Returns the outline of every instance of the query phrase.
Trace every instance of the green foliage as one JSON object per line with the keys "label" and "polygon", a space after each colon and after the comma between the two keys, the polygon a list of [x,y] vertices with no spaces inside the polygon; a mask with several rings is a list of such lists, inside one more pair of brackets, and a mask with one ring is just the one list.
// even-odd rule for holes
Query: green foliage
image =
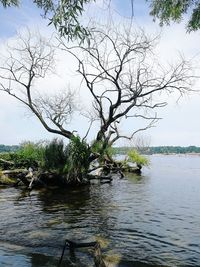
{"label": "green foliage", "polygon": [[101,152],[102,148],[102,142],[100,141],[96,142],[98,141],[94,141],[91,146],[91,149],[92,153],[99,154]]}
{"label": "green foliage", "polygon": [[[13,152],[5,152],[0,154],[0,158],[4,160],[13,162],[14,163],[13,168],[19,167],[26,168],[31,167],[35,167],[37,168],[43,160],[43,155],[44,149],[42,144],[40,143],[24,142],[19,148],[17,151]],[[5,165],[5,163],[0,163],[0,167],[1,166]]]}
{"label": "green foliage", "polygon": [[0,1],[2,4],[4,8],[12,6],[18,6],[19,4],[19,0],[0,0]]}
{"label": "green foliage", "polygon": [[4,153],[0,153],[0,158],[4,160],[9,161],[11,160],[11,154],[14,154],[11,152],[2,152]]}
{"label": "green foliage", "polygon": [[81,140],[79,136],[74,136],[70,141],[66,149],[67,153],[67,161],[64,168],[65,178],[66,176],[67,181],[81,181],[84,177],[88,171],[90,162],[89,163],[90,150],[86,142],[82,140]]}
{"label": "green foliage", "polygon": [[65,147],[65,146],[62,140],[54,139],[53,139],[50,143],[45,146],[44,149],[42,164],[42,168],[45,170],[56,170],[60,173],[62,173],[64,165],[65,165],[67,158],[67,153]]}
{"label": "green foliage", "polygon": [[[52,18],[50,23],[54,24],[55,28],[57,29],[61,36],[64,36],[68,38],[68,40],[77,39],[83,41],[84,41],[85,38],[89,36],[89,29],[80,24],[79,19],[81,16],[84,10],[84,6],[88,3],[94,1],[92,0],[78,0],[76,1],[72,0],[64,1],[64,0],[59,2],[59,5],[55,5],[54,1],[50,1],[54,9],[50,10],[50,11],[54,10],[54,14]],[[44,8],[44,1],[39,0],[35,0],[38,6],[40,1],[41,3],[40,7]],[[49,9],[46,9],[46,13],[49,13]]]}
{"label": "green foliage", "polygon": [[152,3],[150,5],[151,10],[150,14],[161,21],[160,22],[161,27],[164,23],[169,24],[171,20],[177,22],[178,22],[182,19],[185,14],[191,13],[189,21],[187,25],[187,29],[190,33],[190,31],[194,31],[200,29],[200,5],[199,1],[184,0],[182,1],[162,0],[163,1],[157,0],[146,0]]}
{"label": "green foliage", "polygon": [[[49,24],[53,24],[60,34],[60,35],[68,38],[69,40],[76,39],[83,41],[90,35],[90,29],[80,24],[79,20],[84,11],[85,5],[92,2],[95,2],[95,0],[60,0],[62,1],[49,0],[45,1],[41,0],[32,0],[37,6],[42,9],[44,13],[43,16],[51,19]],[[200,29],[200,5],[199,1],[185,0],[180,1],[166,0],[145,0],[150,2],[150,13],[154,18],[154,19],[158,18],[160,21],[160,25],[169,24],[171,20],[178,22],[182,19],[184,15],[191,12],[189,20],[187,26],[188,31],[194,31]],[[17,6],[21,5],[19,0],[0,0],[0,1],[4,7]]]}
{"label": "green foliage", "polygon": [[104,160],[106,156],[110,158],[112,158],[112,157],[114,153],[114,152],[113,148],[106,143],[102,141],[98,141],[97,143],[96,141],[92,144],[91,149],[92,153],[97,154],[99,154],[100,155],[98,159],[100,162]]}
{"label": "green foliage", "polygon": [[136,164],[141,166],[145,166],[149,165],[149,160],[144,156],[140,155],[137,151],[138,150],[132,149],[134,150],[130,150],[128,153],[128,161],[133,163],[137,163]]}
{"label": "green foliage", "polygon": [[[84,10],[85,5],[95,0],[66,0],[57,1],[53,0],[34,0],[32,1],[40,8],[44,11],[43,17],[48,17],[51,23],[48,24],[53,24],[60,34],[60,35],[68,38],[69,40],[76,39],[83,41],[87,37],[89,36],[89,29],[80,24],[79,20]],[[20,0],[0,0],[0,1],[4,7],[16,6],[20,6]]]}
{"label": "green foliage", "polygon": [[188,24],[188,31],[191,32],[189,31],[194,31],[200,29],[200,4],[199,2],[197,6],[196,4],[196,6],[193,10],[193,12]]}
{"label": "green foliage", "polygon": [[4,153],[0,153],[0,159],[4,160],[4,161],[0,161],[0,177],[1,175],[1,170],[4,170],[8,168],[9,166],[10,168],[10,164],[5,163],[7,162],[3,162],[6,161],[10,162],[11,160],[11,154],[13,153],[5,152]]}
{"label": "green foliage", "polygon": [[62,140],[55,139],[47,145],[44,149],[44,159],[42,168],[45,170],[56,171],[67,183],[71,183],[81,182],[88,170],[90,162],[89,161],[90,151],[87,144],[78,137],[72,137],[72,138],[67,146],[65,146]]}
{"label": "green foliage", "polygon": [[[23,143],[20,148],[17,152],[7,153],[1,153],[0,158],[5,160],[14,162],[14,167],[26,167],[24,168],[33,167],[40,168],[45,171],[52,171],[58,174],[66,180],[66,182],[81,182],[87,173],[90,163],[89,158],[91,152],[86,142],[75,136],[70,140],[70,142],[66,147],[62,140],[54,139],[50,142],[46,144],[39,143],[35,144],[30,142]],[[1,162],[0,165],[1,168]]]}
{"label": "green foliage", "polygon": [[44,148],[42,144],[41,143],[25,142],[23,143],[22,143],[20,148],[17,152],[13,153],[10,153],[10,159],[15,162],[15,164],[20,166],[27,167],[38,167],[41,163],[43,161],[44,153]]}

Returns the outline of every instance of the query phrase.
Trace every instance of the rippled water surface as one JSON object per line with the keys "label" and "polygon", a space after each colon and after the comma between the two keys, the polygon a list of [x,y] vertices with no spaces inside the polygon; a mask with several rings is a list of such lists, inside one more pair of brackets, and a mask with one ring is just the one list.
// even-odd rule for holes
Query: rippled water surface
{"label": "rippled water surface", "polygon": [[[103,253],[114,266],[131,266],[200,266],[200,156],[150,156],[151,168],[144,170],[142,177],[130,175],[123,179],[115,179],[112,184],[95,185],[69,190],[61,190],[55,189],[29,192],[13,188],[0,188],[0,266],[33,267],[57,266],[65,238],[83,242],[99,240],[103,248]],[[92,266],[91,258],[85,250],[77,253],[77,266]],[[66,252],[65,266],[70,266]]]}

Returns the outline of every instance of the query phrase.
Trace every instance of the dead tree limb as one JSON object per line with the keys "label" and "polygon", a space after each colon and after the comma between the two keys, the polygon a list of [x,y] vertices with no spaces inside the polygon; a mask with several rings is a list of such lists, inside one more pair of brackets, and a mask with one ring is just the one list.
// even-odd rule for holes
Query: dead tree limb
{"label": "dead tree limb", "polygon": [[39,35],[38,33],[32,34],[27,29],[26,35],[18,34],[17,39],[17,43],[8,46],[8,54],[3,63],[1,63],[0,70],[0,90],[8,94],[22,103],[35,115],[46,130],[52,133],[60,135],[69,139],[73,138],[73,132],[65,128],[66,123],[71,115],[73,103],[73,96],[70,91],[66,94],[62,94],[51,97],[42,97],[40,93],[39,97],[34,97],[34,83],[39,79],[45,78],[47,74],[53,71],[52,66],[54,66],[54,58],[55,50],[50,40],[46,40]]}

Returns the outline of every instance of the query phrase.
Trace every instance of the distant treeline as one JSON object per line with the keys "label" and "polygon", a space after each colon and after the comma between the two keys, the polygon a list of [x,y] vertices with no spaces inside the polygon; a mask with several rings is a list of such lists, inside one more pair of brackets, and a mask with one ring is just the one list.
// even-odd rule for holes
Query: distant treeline
{"label": "distant treeline", "polygon": [[[185,147],[177,146],[157,146],[155,147],[146,147],[138,149],[141,154],[177,154],[196,153],[200,153],[200,147],[192,146]],[[21,146],[15,145],[10,145],[12,146],[6,145],[2,145],[1,143],[0,148],[0,153],[3,152],[12,152],[17,151],[20,147]],[[134,148],[128,147],[114,147],[113,150],[115,154],[127,154],[127,152]]]}
{"label": "distant treeline", "polygon": [[[177,146],[158,146],[154,147],[146,147],[138,149],[141,154],[150,154],[148,155],[155,154],[178,154],[195,153],[200,153],[200,147],[192,146],[185,147]],[[128,154],[126,153],[133,148],[130,147],[115,147],[114,149],[114,153],[119,154]]]}
{"label": "distant treeline", "polygon": [[10,145],[12,146],[0,144],[0,153],[3,152],[13,152],[19,149],[20,146],[14,145]]}

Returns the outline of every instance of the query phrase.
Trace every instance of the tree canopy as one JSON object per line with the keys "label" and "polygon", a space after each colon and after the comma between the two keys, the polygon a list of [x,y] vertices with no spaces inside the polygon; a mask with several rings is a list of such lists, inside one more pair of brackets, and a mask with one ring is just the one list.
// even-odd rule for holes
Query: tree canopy
{"label": "tree canopy", "polygon": [[189,20],[187,24],[187,29],[190,33],[190,31],[194,31],[200,29],[200,1],[198,0],[185,0],[181,1],[179,0],[175,1],[171,0],[146,0],[151,3],[150,4],[150,13],[154,18],[155,19],[159,19],[160,23],[160,25],[166,24],[170,24],[170,21],[173,21],[178,22],[182,20],[184,15],[186,14],[190,14]]}
{"label": "tree canopy", "polygon": [[[95,0],[63,0],[59,1],[53,0],[49,0],[45,1],[41,0],[33,0],[37,7],[42,9],[44,17],[49,19],[49,24],[53,24],[60,34],[61,36],[65,36],[69,39],[79,39],[84,40],[89,34],[88,28],[83,26],[79,21],[82,14],[84,10],[86,4]],[[16,6],[16,7],[20,6],[20,0],[0,0],[0,1],[4,7]]]}
{"label": "tree canopy", "polygon": [[[33,0],[37,7],[43,9],[43,16],[49,19],[49,24],[53,24],[58,31],[60,35],[68,38],[69,40],[74,39],[78,39],[82,41],[90,35],[90,29],[82,24],[80,21],[81,17],[84,12],[86,4],[91,3],[96,1],[94,0],[60,0],[62,1],[50,0],[45,1],[41,0]],[[162,0],[145,0],[150,3],[150,13],[154,18],[154,20],[158,19],[160,21],[160,25],[168,24],[172,21],[178,22],[182,20],[183,16],[190,13],[190,17],[187,26],[188,32],[198,30],[200,27],[200,0],[186,0],[182,1]],[[20,0],[0,0],[0,4],[1,2],[4,7],[16,6],[20,6]],[[108,7],[111,0],[105,0],[105,3],[108,2]],[[129,0],[131,1],[133,9],[133,0]]]}

